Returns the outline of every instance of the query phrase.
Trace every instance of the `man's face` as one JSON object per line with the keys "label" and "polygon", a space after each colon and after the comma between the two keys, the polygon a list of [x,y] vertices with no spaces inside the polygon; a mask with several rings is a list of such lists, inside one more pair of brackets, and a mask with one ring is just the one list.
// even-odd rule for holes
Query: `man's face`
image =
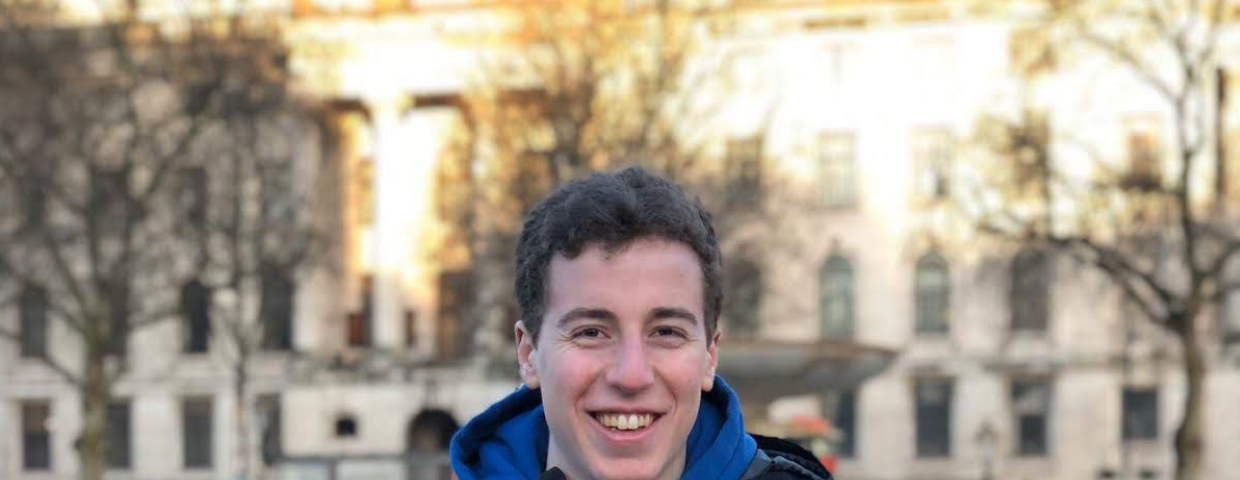
{"label": "man's face", "polygon": [[704,329],[702,273],[695,253],[683,243],[651,238],[637,240],[612,253],[597,246],[589,246],[573,260],[556,254],[549,266],[547,305],[537,344],[519,322],[517,328],[519,362],[526,385],[540,389],[551,435],[547,466],[558,466],[573,480],[676,479],[684,468],[687,438],[697,416],[702,391],[712,389],[717,357],[717,340],[708,342]]}

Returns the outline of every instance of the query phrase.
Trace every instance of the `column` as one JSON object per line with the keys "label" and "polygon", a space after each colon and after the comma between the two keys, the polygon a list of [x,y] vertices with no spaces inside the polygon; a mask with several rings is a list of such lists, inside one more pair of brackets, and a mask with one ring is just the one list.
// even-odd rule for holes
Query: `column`
{"label": "column", "polygon": [[460,113],[451,107],[409,108],[409,101],[369,101],[376,135],[374,192],[375,198],[373,268],[374,282],[372,337],[374,346],[381,348],[403,348],[405,339],[405,311],[413,310],[421,328],[417,332],[419,350],[429,352],[433,344],[433,333],[427,329],[434,317],[434,287],[438,270],[433,258],[421,248],[435,215],[432,199],[437,162]]}

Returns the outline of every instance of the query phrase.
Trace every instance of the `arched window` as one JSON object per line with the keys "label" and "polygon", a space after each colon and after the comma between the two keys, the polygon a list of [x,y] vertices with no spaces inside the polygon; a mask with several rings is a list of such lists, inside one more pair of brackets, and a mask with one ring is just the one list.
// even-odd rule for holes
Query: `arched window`
{"label": "arched window", "polygon": [[180,308],[184,323],[183,336],[183,350],[187,353],[202,353],[207,352],[211,327],[210,310],[210,291],[200,280],[194,279],[184,285],[181,290],[180,299]]}
{"label": "arched window", "polygon": [[441,410],[427,410],[420,413],[411,421],[408,432],[407,447],[409,451],[417,453],[427,453],[446,452],[452,437],[460,426],[450,414]]}
{"label": "arched window", "polygon": [[262,348],[272,350],[290,350],[292,346],[294,299],[296,291],[296,285],[283,268],[270,265],[265,265],[261,274],[261,289],[260,317],[263,324]]}
{"label": "arched window", "polygon": [[915,269],[915,300],[916,314],[915,325],[917,333],[942,333],[948,330],[950,299],[950,278],[947,262],[938,252],[931,252],[924,255],[917,261]]}
{"label": "arched window", "polygon": [[854,275],[852,267],[848,260],[839,256],[832,256],[823,265],[820,271],[820,298],[821,332],[824,337],[849,337],[853,334],[855,321],[854,314]]}
{"label": "arched window", "polygon": [[427,410],[418,414],[410,423],[407,433],[407,450],[413,457],[413,477],[431,480],[448,480],[453,479],[448,452],[452,436],[458,430],[459,425],[450,413],[440,410]]}
{"label": "arched window", "polygon": [[728,263],[725,269],[725,280],[727,291],[724,297],[724,314],[730,328],[730,333],[738,338],[752,338],[759,328],[759,314],[762,298],[762,280],[761,271],[756,263],[746,258],[742,257]]}
{"label": "arched window", "polygon": [[19,301],[20,332],[20,356],[30,358],[39,358],[46,355],[47,347],[47,291],[39,285],[27,284],[22,290]]}
{"label": "arched window", "polygon": [[1050,295],[1049,284],[1051,275],[1049,258],[1045,251],[1027,247],[1019,252],[1013,260],[1011,266],[1011,280],[1009,294],[1009,306],[1011,310],[1012,331],[1045,332],[1048,324]]}

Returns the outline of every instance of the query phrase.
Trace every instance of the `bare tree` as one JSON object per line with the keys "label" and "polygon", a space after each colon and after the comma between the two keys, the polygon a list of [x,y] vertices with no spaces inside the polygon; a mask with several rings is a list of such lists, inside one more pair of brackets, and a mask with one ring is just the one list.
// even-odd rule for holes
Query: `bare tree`
{"label": "bare tree", "polygon": [[[285,79],[287,56],[265,20],[242,17],[177,19],[150,25],[128,16],[80,27],[59,25],[59,13],[36,2],[0,1],[0,178],[6,183],[0,194],[1,288],[12,292],[35,288],[46,292],[49,326],[70,332],[71,344],[41,351],[40,360],[80,393],[84,421],[79,446],[82,479],[100,480],[107,466],[107,411],[116,383],[132,372],[128,341],[145,328],[186,314],[187,308],[212,308],[211,288],[266,288],[265,273],[292,274],[311,249],[301,211],[306,206],[294,195],[276,199],[272,193],[297,181],[292,154],[272,145],[295,141],[283,118],[296,113]],[[244,304],[242,300],[222,310],[216,329],[234,340],[235,352],[249,352],[255,334],[240,327]],[[182,286],[198,278],[206,288],[187,296]],[[22,332],[5,329],[0,336],[20,341]],[[244,353],[234,356],[244,365]]]}
{"label": "bare tree", "polygon": [[230,147],[233,152],[220,157],[221,182],[214,186],[224,191],[210,197],[221,200],[211,214],[200,252],[203,276],[209,288],[219,295],[213,313],[214,331],[220,334],[212,353],[230,369],[235,404],[239,478],[257,478],[256,446],[250,443],[256,402],[250,386],[255,357],[262,351],[292,352],[293,346],[296,282],[312,267],[326,266],[323,261],[330,237],[313,207],[327,205],[325,196],[317,196],[327,184],[324,165],[296,151],[307,146],[287,143],[310,137],[296,119],[288,116],[261,122],[251,118],[230,122],[231,138],[243,145],[267,145],[260,149]]}
{"label": "bare tree", "polygon": [[[260,478],[260,445],[254,442],[258,413],[252,382],[261,352],[275,352],[283,363],[292,359],[297,282],[314,268],[331,268],[328,252],[333,244],[330,209],[335,206],[329,156],[322,151],[321,130],[314,120],[322,117],[287,96],[285,78],[254,78],[245,82],[251,94],[219,121],[216,139],[203,142],[205,157],[211,159],[210,173],[188,170],[203,177],[207,203],[200,206],[198,223],[187,232],[197,241],[195,258],[198,280],[213,299],[206,307],[213,335],[209,353],[230,372],[235,412],[237,478]],[[182,310],[189,306],[182,296]]]}
{"label": "bare tree", "polygon": [[[1236,164],[1224,154],[1221,115],[1225,115],[1221,35],[1235,26],[1235,1],[1113,1],[1045,2],[1046,21],[1032,26],[1015,39],[1024,95],[1036,100],[1042,84],[1072,70],[1077,58],[1105,58],[1114,71],[1126,72],[1167,111],[1171,133],[1164,147],[1156,131],[1130,133],[1123,156],[1108,151],[1096,138],[1076,138],[1072,132],[1054,128],[1071,120],[1069,112],[1055,111],[1055,117],[1029,99],[1019,114],[987,116],[980,124],[980,138],[992,153],[979,171],[982,182],[970,188],[961,205],[982,232],[1018,243],[1040,245],[1062,252],[1103,274],[1145,321],[1162,328],[1181,347],[1186,389],[1182,418],[1174,436],[1175,479],[1200,479],[1207,425],[1203,416],[1205,380],[1210,362],[1208,310],[1240,286],[1225,274],[1227,265],[1239,261],[1240,245],[1235,192],[1228,190],[1228,173]],[[1125,105],[1110,105],[1119,112]]]}
{"label": "bare tree", "polygon": [[[633,2],[612,0],[596,2],[574,1],[529,5],[500,13],[505,20],[499,48],[483,52],[478,76],[462,102],[467,118],[453,158],[466,169],[447,163],[442,175],[468,182],[469,187],[445,188],[441,182],[439,209],[461,240],[444,245],[471,245],[462,263],[472,265],[477,279],[477,309],[470,315],[493,327],[473,330],[490,337],[482,342],[496,348],[510,333],[510,325],[500,319],[513,316],[509,262],[524,213],[555,186],[593,171],[636,165],[666,175],[690,187],[716,214],[716,227],[725,238],[748,222],[767,219],[767,185],[778,180],[773,176],[763,178],[761,133],[738,154],[720,155],[722,119],[729,94],[735,93],[729,75],[736,61],[717,40],[735,21],[729,6],[717,2],[669,1]],[[768,125],[776,102],[770,102],[763,125]]]}

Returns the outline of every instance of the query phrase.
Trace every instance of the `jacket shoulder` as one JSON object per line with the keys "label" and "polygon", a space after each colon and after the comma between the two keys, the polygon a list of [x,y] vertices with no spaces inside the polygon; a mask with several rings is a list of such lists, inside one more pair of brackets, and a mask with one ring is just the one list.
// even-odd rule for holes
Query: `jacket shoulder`
{"label": "jacket shoulder", "polygon": [[811,453],[799,445],[780,438],[751,434],[757,444],[759,451],[754,467],[750,469],[750,474],[745,476],[745,480],[832,480],[832,475]]}

